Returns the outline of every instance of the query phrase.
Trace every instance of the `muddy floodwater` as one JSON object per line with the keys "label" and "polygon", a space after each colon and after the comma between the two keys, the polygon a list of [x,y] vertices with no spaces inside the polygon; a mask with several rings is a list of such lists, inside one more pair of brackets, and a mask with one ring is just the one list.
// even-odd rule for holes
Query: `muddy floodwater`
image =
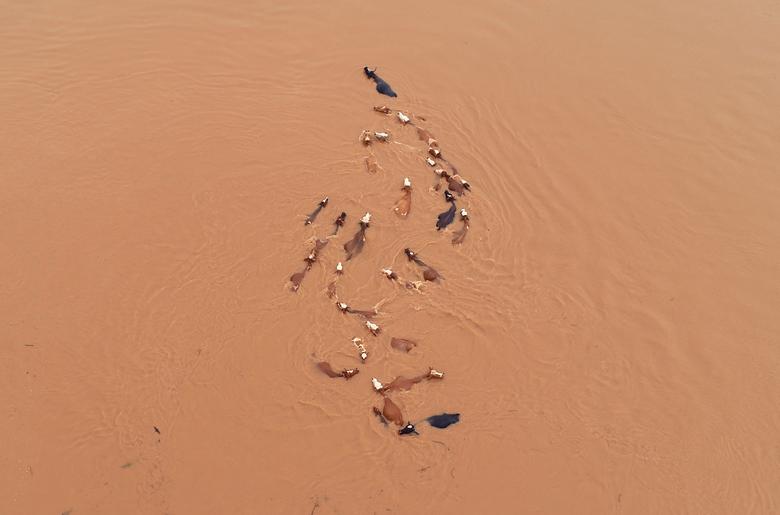
{"label": "muddy floodwater", "polygon": [[[776,1],[446,1],[218,2],[199,0],[116,2],[0,0],[0,513],[5,514],[624,514],[770,514],[780,512],[780,8]],[[437,217],[449,208],[422,136],[431,135],[471,189],[456,196],[453,222],[437,232]],[[370,212],[363,248],[348,261],[344,249]],[[362,67],[374,68],[398,96],[380,95]],[[428,416],[460,413],[460,420],[441,429],[424,422]],[[403,252],[407,247],[441,276],[433,282]],[[410,124],[371,109],[383,105],[410,116]],[[461,244],[451,242],[463,225],[461,208],[468,212],[470,226]],[[397,414],[420,434],[398,435]],[[290,276],[307,268],[298,291],[291,291]],[[377,315],[341,312],[335,300]],[[330,199],[308,226],[304,221],[326,195]],[[387,385],[400,376],[383,398],[370,379]],[[337,235],[329,238],[342,210],[347,216]],[[328,242],[306,263],[318,237]],[[355,338],[360,337],[369,357],[362,362]],[[359,368],[350,380],[331,376]],[[431,366],[444,377],[423,378]],[[381,329],[373,336],[364,316]],[[392,418],[386,426],[372,408]]]}

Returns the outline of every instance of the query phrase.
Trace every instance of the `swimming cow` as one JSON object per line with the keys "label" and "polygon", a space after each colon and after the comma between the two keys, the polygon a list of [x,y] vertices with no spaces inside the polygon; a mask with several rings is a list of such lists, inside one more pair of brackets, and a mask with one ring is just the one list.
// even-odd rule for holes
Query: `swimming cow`
{"label": "swimming cow", "polygon": [[[450,414],[452,413],[443,413],[443,414],[431,416],[424,420],[429,423],[433,427],[440,429],[446,428],[450,425],[457,423],[460,419],[460,414],[458,413]],[[415,424],[411,422],[407,422],[402,428],[398,430],[398,435],[407,435],[411,434],[420,435],[416,430]]]}
{"label": "swimming cow", "polygon": [[452,424],[459,422],[460,417],[460,413],[449,414],[451,413],[443,413],[443,414],[431,416],[425,420],[432,426],[436,428],[442,429],[447,427]]}
{"label": "swimming cow", "polygon": [[423,269],[423,278],[427,281],[435,281],[442,276],[434,269],[428,265],[422,260],[419,257],[414,251],[407,247],[403,250],[409,260],[413,262]]}
{"label": "swimming cow", "polygon": [[392,97],[397,97],[397,94],[393,90],[390,85],[375,73],[375,70],[371,70],[367,67],[364,67],[364,73],[368,78],[373,80],[376,84],[376,90],[380,93]]}
{"label": "swimming cow", "polygon": [[446,201],[450,203],[450,208],[446,211],[439,214],[437,218],[436,227],[438,231],[443,229],[453,222],[457,209],[455,202],[454,197],[449,191],[445,191],[444,194]]}
{"label": "swimming cow", "polygon": [[324,197],[318,204],[315,210],[307,216],[306,220],[304,221],[304,225],[308,225],[312,224],[321,210],[326,207],[329,201],[329,197]]}

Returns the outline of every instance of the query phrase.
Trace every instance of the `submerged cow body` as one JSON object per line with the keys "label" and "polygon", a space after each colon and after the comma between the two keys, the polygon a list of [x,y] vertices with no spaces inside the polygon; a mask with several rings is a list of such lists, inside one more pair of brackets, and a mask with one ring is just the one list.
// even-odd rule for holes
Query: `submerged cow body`
{"label": "submerged cow body", "polygon": [[376,83],[376,90],[380,93],[392,97],[397,97],[397,94],[393,90],[390,85],[375,73],[375,70],[371,70],[367,67],[364,67],[364,72],[367,77],[372,80]]}

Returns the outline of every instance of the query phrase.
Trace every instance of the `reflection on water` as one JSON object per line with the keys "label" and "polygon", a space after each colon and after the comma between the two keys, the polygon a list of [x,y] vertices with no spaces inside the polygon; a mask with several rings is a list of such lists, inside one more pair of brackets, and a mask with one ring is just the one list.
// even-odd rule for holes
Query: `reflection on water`
{"label": "reflection on water", "polygon": [[[114,4],[5,2],[0,27],[0,174],[0,234],[1,390],[4,394],[1,513],[410,513],[431,510],[453,513],[773,513],[780,503],[778,378],[779,220],[780,104],[780,14],[773,2],[660,4],[492,2],[454,7],[446,3],[215,4],[193,1]],[[387,395],[420,435],[402,436],[379,420],[386,405],[370,385],[371,378],[400,386]],[[360,254],[347,261],[344,249],[367,211],[372,215]],[[362,67],[368,66],[392,86],[397,98],[380,95]],[[460,413],[460,421],[442,430],[424,422],[429,416]],[[437,216],[452,207],[442,196],[447,187],[454,193],[452,222],[437,232]],[[382,328],[374,338],[362,315],[333,309],[337,297]],[[321,361],[334,370],[364,369],[348,381],[321,373]],[[416,380],[431,367],[446,372],[443,380]],[[291,273],[307,270],[296,294],[289,291]],[[303,222],[325,196],[330,200],[309,225]],[[361,337],[369,356],[364,365],[352,340]],[[329,242],[305,263],[318,239]],[[372,138],[368,148],[356,139],[364,130]],[[412,249],[425,265],[409,260],[403,249]],[[442,278],[425,282],[428,268]]]}

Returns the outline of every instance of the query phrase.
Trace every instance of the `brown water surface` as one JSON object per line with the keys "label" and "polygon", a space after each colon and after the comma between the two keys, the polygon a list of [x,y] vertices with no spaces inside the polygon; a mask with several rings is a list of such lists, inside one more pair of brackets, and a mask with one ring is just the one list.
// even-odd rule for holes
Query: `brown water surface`
{"label": "brown water surface", "polygon": [[[552,1],[410,2],[3,1],[0,19],[0,353],[0,514],[122,514],[621,513],[766,514],[780,511],[780,12],[776,1]],[[443,233],[435,231],[436,214],[446,209],[415,129],[371,110],[382,103],[415,115],[474,188],[456,202],[471,213],[471,229],[460,247],[449,243],[459,220]],[[399,437],[371,412],[383,402],[369,382],[424,374],[432,365],[446,376],[388,394],[413,422],[443,411],[461,413],[461,422],[442,430],[418,423],[419,436]],[[336,286],[339,299],[360,310],[378,306],[379,337],[370,336],[358,315],[342,314],[324,293],[364,212],[373,214],[364,251],[348,263]],[[349,213],[345,227],[321,252],[296,294],[286,282],[341,211]],[[402,254],[408,245],[444,278],[411,291],[384,278],[380,270],[391,265],[403,279],[420,280],[422,271]],[[392,143],[371,145],[379,170],[368,174],[361,130],[390,130]],[[374,65],[400,96],[381,97],[360,71]],[[393,212],[405,176],[413,182],[411,212],[404,220]],[[317,361],[362,371],[348,381],[320,373]],[[302,220],[326,194],[331,201],[311,226]],[[407,353],[391,348],[391,336],[419,343]],[[370,356],[363,365],[350,339],[362,337]]]}

